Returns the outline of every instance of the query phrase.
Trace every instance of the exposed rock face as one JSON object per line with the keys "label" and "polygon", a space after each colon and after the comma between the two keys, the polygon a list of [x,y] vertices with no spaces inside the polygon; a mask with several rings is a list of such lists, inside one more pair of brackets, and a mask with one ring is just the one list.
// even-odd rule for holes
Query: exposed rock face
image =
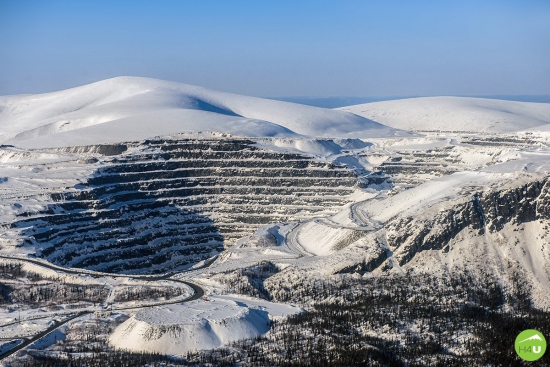
{"label": "exposed rock face", "polygon": [[523,186],[507,190],[490,192],[484,195],[480,199],[481,205],[483,210],[487,227],[490,231],[499,231],[508,222],[512,222],[517,224],[532,221],[538,219],[550,219],[550,213],[548,209],[550,203],[550,198],[549,193],[550,187],[549,178],[543,180],[532,182]]}
{"label": "exposed rock face", "polygon": [[128,146],[124,144],[102,144],[98,145],[82,146],[67,147],[55,149],[58,151],[73,153],[97,153],[102,155],[109,156],[118,155],[124,153],[128,148]]}
{"label": "exposed rock face", "polygon": [[400,161],[396,162],[385,162],[378,167],[380,171],[389,175],[401,174],[405,174],[409,175],[421,173],[428,173],[432,174],[436,173],[441,174],[450,174],[458,170],[454,167],[450,166],[446,164],[426,162],[403,162]]}
{"label": "exposed rock face", "polygon": [[474,193],[468,201],[454,204],[448,209],[440,212],[432,218],[399,217],[387,223],[384,227],[386,231],[386,239],[389,246],[395,253],[395,257],[401,266],[410,261],[418,252],[426,250],[448,250],[447,245],[457,234],[466,228],[476,230],[480,234],[499,231],[508,223],[520,224],[540,219],[545,220],[550,219],[550,180],[547,178],[539,181],[534,181],[518,187],[502,190]]}
{"label": "exposed rock face", "polygon": [[[257,148],[251,140],[240,139],[186,140],[159,140],[147,140],[126,154],[113,156],[102,160],[93,176],[75,190],[51,194],[53,201],[40,215],[28,213],[21,214],[22,219],[12,224],[11,228],[20,231],[25,244],[36,246],[38,255],[60,265],[113,272],[161,272],[190,265],[211,256],[264,224],[307,218],[324,213],[332,213],[348,201],[347,196],[356,190],[358,180],[354,173],[343,166],[314,161],[309,157],[297,154],[272,152]],[[102,152],[112,152],[106,148],[102,148]]]}

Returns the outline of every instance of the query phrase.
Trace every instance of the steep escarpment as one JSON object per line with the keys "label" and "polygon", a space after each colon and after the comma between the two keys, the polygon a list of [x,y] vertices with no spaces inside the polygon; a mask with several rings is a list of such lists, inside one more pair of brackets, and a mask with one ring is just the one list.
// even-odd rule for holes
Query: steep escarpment
{"label": "steep escarpment", "polygon": [[550,217],[550,180],[546,178],[541,180],[536,180],[520,186],[506,189],[474,193],[466,202],[458,202],[428,218],[424,216],[414,216],[399,217],[389,222],[384,226],[388,246],[394,251],[394,255],[400,265],[404,265],[422,251],[429,250],[449,250],[449,241],[454,238],[462,231],[468,228],[481,235],[487,232],[494,233],[502,230],[506,224],[511,223],[516,225],[537,220],[547,221]]}
{"label": "steep escarpment", "polygon": [[269,223],[303,219],[333,212],[349,201],[348,195],[355,191],[358,181],[356,174],[345,167],[317,161],[300,154],[270,151],[256,147],[251,139],[154,139],[135,144],[126,153],[102,158],[92,176],[74,189],[52,193],[50,202],[45,210],[38,213],[24,212],[19,214],[19,220],[11,224],[11,230],[19,233],[20,245],[34,246],[39,256],[59,265],[107,271],[160,272],[170,269],[185,267],[212,256],[237,239],[252,232],[260,226]]}

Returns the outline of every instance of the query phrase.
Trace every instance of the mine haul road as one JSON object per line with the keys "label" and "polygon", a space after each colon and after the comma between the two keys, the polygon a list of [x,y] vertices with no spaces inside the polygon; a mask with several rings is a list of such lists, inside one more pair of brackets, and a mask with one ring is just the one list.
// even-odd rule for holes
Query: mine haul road
{"label": "mine haul road", "polygon": [[[168,300],[145,305],[113,308],[113,311],[152,307],[156,306],[189,302],[202,298],[205,293],[204,289],[199,285],[188,281],[170,278],[176,273],[169,273],[157,276],[137,275],[126,275],[102,273],[85,270],[71,269],[67,269],[40,261],[26,258],[8,256],[0,254],[0,258],[13,261],[27,262],[53,270],[63,272],[68,274],[87,275],[95,275],[117,277],[121,277],[133,279],[152,281],[162,281],[166,280],[185,284],[193,290],[193,294],[187,298],[182,300]],[[0,355],[0,361],[25,348],[56,330],[65,324],[77,318],[93,313],[99,310],[86,310],[71,315],[63,320],[56,323],[45,330],[37,334],[30,338],[18,338],[24,341],[11,349],[1,354]],[[212,263],[207,261],[203,267],[209,266]],[[8,326],[17,322],[15,322],[1,326]]]}

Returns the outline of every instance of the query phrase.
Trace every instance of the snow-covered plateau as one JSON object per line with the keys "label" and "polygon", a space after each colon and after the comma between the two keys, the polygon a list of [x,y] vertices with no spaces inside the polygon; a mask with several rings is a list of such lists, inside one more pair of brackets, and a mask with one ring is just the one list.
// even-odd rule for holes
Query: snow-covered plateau
{"label": "snow-covered plateau", "polygon": [[[120,77],[56,93],[0,97],[0,346],[2,362],[18,367],[46,359],[60,363],[74,357],[93,362],[110,355],[110,363],[191,365],[231,363],[250,366],[309,365],[328,357],[333,365],[509,364],[512,357],[494,339],[514,337],[519,318],[528,317],[531,328],[547,329],[550,291],[550,105],[474,98],[436,97],[372,103],[333,110],[218,92],[187,85],[144,78]],[[492,352],[473,356],[466,348],[473,343],[495,346]]]}

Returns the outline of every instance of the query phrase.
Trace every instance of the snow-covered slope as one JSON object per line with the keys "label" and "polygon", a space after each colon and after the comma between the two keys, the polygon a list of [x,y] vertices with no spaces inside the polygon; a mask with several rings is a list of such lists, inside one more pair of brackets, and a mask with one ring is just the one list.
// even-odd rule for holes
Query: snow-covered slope
{"label": "snow-covered slope", "polygon": [[143,139],[155,136],[182,132],[213,131],[253,137],[296,137],[303,134],[312,137],[382,137],[406,134],[359,116],[346,112],[214,91],[199,87],[172,82],[136,77],[119,77],[67,90],[44,94],[0,97],[0,142],[25,147],[55,147],[71,145],[86,145]]}
{"label": "snow-covered slope", "polygon": [[160,352],[175,355],[183,355],[190,351],[204,349],[216,348],[236,340],[255,337],[266,333],[270,327],[270,317],[277,318],[299,312],[300,309],[289,305],[279,304],[237,296],[220,296],[211,298],[206,302],[201,300],[185,305],[172,305],[154,308],[139,312],[125,322],[116,329],[110,338],[111,344],[117,348],[136,351]]}
{"label": "snow-covered slope", "polygon": [[394,128],[409,130],[469,131],[476,132],[510,132],[533,128],[550,123],[550,103],[534,103],[487,99],[481,98],[451,97],[426,97],[369,103],[339,108],[339,110],[351,112]]}

